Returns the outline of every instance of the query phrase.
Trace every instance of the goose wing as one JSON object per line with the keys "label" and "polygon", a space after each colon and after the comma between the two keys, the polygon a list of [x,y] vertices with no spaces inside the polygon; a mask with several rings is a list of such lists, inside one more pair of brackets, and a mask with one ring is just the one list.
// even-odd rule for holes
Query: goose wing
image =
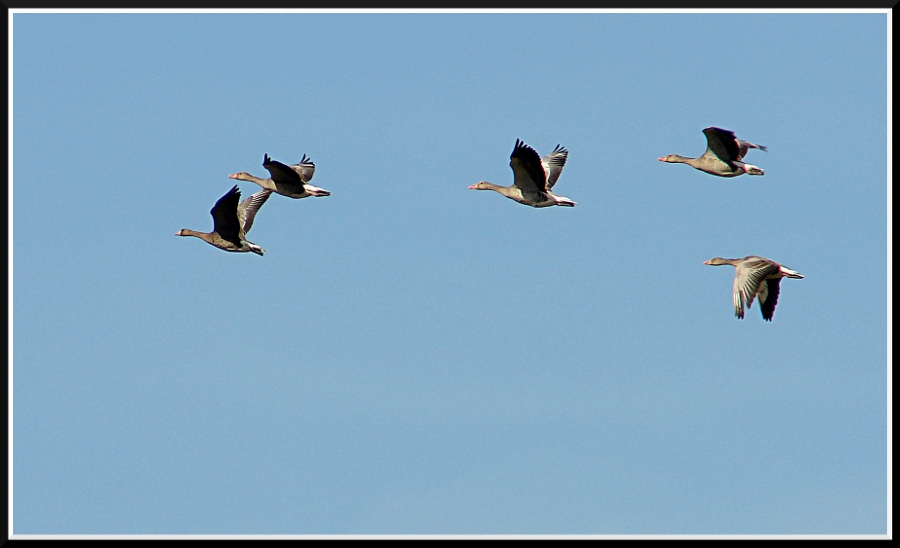
{"label": "goose wing", "polygon": [[779,272],[779,266],[767,260],[760,258],[748,258],[737,265],[735,278],[733,286],[733,297],[736,317],[744,318],[744,304],[749,309],[752,305],[753,301],[765,283],[766,277]]}
{"label": "goose wing", "polygon": [[742,159],[746,154],[750,148],[760,149],[767,152],[767,147],[765,146],[759,145],[738,139],[737,140],[739,147],[739,155],[738,160]]}
{"label": "goose wing", "polygon": [[562,147],[558,144],[552,152],[542,158],[541,162],[547,178],[547,189],[552,189],[560,175],[567,160],[568,150]]}
{"label": "goose wing", "polygon": [[510,165],[514,173],[514,185],[519,188],[524,192],[548,192],[547,179],[547,175],[541,161],[539,154],[532,148],[523,142],[517,139],[516,144],[510,158],[511,158]]}
{"label": "goose wing", "polygon": [[299,176],[302,182],[306,183],[311,180],[315,172],[315,165],[310,158],[309,158],[304,154],[301,160],[298,164],[294,164],[290,166]]}
{"label": "goose wing", "polygon": [[268,189],[264,189],[255,193],[240,203],[237,208],[237,215],[241,225],[243,235],[248,233],[252,226],[256,213],[271,195],[272,191]]}
{"label": "goose wing", "polygon": [[277,161],[271,160],[266,153],[264,157],[263,167],[268,170],[275,185],[278,192],[284,194],[299,194],[304,192],[304,182],[299,172],[292,167]]}
{"label": "goose wing", "polygon": [[703,131],[707,138],[708,144],[707,150],[704,155],[712,154],[719,159],[729,164],[733,161],[738,160],[742,157],[740,153],[740,147],[737,139],[732,131],[714,127],[707,127]]}
{"label": "goose wing", "polygon": [[241,246],[240,227],[237,211],[240,198],[240,192],[237,185],[236,185],[219,199],[210,211],[214,221],[214,232],[218,233],[223,239],[233,243],[239,247]]}
{"label": "goose wing", "polygon": [[268,170],[273,180],[277,183],[298,183],[302,184],[300,174],[289,166],[277,161],[271,160],[266,153],[264,157],[263,167]]}
{"label": "goose wing", "polygon": [[759,301],[762,315],[765,321],[772,321],[773,314],[777,303],[780,291],[780,285],[781,277],[766,279],[762,286],[766,289],[759,292]]}

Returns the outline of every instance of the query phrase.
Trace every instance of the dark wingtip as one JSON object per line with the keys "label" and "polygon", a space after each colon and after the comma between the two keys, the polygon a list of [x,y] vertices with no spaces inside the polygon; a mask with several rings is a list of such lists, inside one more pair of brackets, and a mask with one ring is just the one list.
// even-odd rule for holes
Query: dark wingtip
{"label": "dark wingtip", "polygon": [[703,133],[708,136],[711,134],[726,136],[730,138],[737,139],[733,131],[717,127],[711,126],[703,130]]}
{"label": "dark wingtip", "polygon": [[[517,150],[521,149],[530,150],[534,150],[531,146],[525,143],[523,140],[517,139],[516,144],[514,148],[514,152]],[[536,150],[535,153],[536,154],[537,154]]]}

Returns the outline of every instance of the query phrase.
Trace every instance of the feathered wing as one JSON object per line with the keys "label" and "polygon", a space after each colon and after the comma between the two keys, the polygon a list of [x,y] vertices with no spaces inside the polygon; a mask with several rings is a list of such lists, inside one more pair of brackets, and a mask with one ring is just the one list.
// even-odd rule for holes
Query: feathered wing
{"label": "feathered wing", "polygon": [[270,174],[274,181],[279,182],[300,182],[300,175],[292,168],[278,161],[273,160],[265,153],[263,166]]}
{"label": "feathered wing", "polygon": [[304,154],[300,162],[290,166],[301,178],[302,182],[307,183],[313,178],[315,171],[315,165],[310,158],[309,158]]}
{"label": "feathered wing", "polygon": [[291,194],[298,194],[304,192],[303,183],[300,173],[290,166],[277,161],[271,160],[266,153],[264,158],[263,167],[268,170],[274,183],[279,192]]}
{"label": "feathered wing", "polygon": [[517,139],[516,144],[510,158],[510,165],[514,173],[514,184],[524,192],[548,192],[546,174],[539,155],[534,149]]}
{"label": "feathered wing", "polygon": [[562,147],[558,144],[552,152],[541,159],[542,166],[545,172],[547,181],[547,189],[552,189],[559,177],[567,160],[568,150]]}
{"label": "feathered wing", "polygon": [[270,189],[264,189],[255,193],[240,203],[237,208],[237,213],[242,229],[242,234],[245,235],[250,231],[256,214],[272,193]]}
{"label": "feathered wing", "polygon": [[738,139],[737,141],[739,146],[739,155],[738,159],[741,160],[745,157],[749,149],[752,148],[759,149],[767,152],[767,147],[765,146],[759,145]]}
{"label": "feathered wing", "polygon": [[780,285],[781,277],[766,279],[762,285],[765,287],[765,291],[761,291],[759,295],[759,300],[762,317],[767,321],[771,321],[776,307],[780,291]]}
{"label": "feathered wing", "polygon": [[736,274],[733,286],[733,293],[736,316],[742,319],[744,315],[744,305],[749,309],[760,290],[760,286],[764,283],[767,277],[779,271],[779,266],[760,259],[753,260],[751,259],[740,264],[736,269]]}
{"label": "feathered wing", "polygon": [[712,154],[719,159],[729,164],[733,161],[737,160],[741,157],[738,142],[733,132],[719,128],[713,127],[708,127],[703,130],[708,142],[707,152],[703,154]]}
{"label": "feathered wing", "polygon": [[237,185],[236,185],[219,199],[210,211],[214,221],[214,232],[218,233],[220,237],[234,244],[239,247],[241,246],[240,227],[237,211],[240,198],[240,192]]}

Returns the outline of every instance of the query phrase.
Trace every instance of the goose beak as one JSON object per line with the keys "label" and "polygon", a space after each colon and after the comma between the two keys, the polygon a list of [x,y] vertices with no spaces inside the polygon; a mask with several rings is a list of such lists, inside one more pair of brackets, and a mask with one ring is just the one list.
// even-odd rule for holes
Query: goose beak
{"label": "goose beak", "polygon": [[237,173],[228,175],[228,178],[233,179],[237,179]]}
{"label": "goose beak", "polygon": [[473,184],[468,187],[468,189],[477,189],[477,184]]}
{"label": "goose beak", "polygon": [[708,265],[712,264],[711,263],[711,260],[706,260],[708,261],[704,261],[703,264]]}
{"label": "goose beak", "polygon": [[662,162],[665,162],[666,161],[666,157],[664,156],[665,157],[660,157],[659,156],[658,161]]}

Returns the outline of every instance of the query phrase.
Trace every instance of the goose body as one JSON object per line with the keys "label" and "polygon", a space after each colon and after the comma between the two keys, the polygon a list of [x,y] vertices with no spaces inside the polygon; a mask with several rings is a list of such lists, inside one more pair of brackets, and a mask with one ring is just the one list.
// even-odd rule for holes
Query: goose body
{"label": "goose body", "polygon": [[744,319],[744,305],[749,309],[755,299],[758,299],[762,316],[767,321],[771,322],[780,292],[780,282],[783,277],[803,279],[801,274],[767,258],[756,256],[748,256],[741,259],[726,259],[717,257],[703,263],[707,265],[731,265],[735,267],[735,278],[733,284],[733,301],[736,318]]}
{"label": "goose body", "polygon": [[244,201],[240,201],[240,192],[236,184],[231,190],[218,200],[210,212],[214,221],[214,230],[208,233],[200,232],[185,228],[174,234],[178,236],[192,236],[197,237],[218,248],[230,252],[252,252],[262,256],[266,250],[255,244],[246,240],[246,234],[252,226],[256,213],[272,193],[270,189],[264,189],[252,195]]}
{"label": "goose body", "polygon": [[298,164],[288,165],[272,160],[265,153],[263,167],[269,171],[270,177],[265,179],[254,176],[246,172],[233,173],[228,178],[252,182],[259,185],[263,188],[284,196],[297,199],[311,196],[318,197],[330,196],[331,192],[308,183],[315,173],[315,165],[305,154]]}
{"label": "goose body", "polygon": [[492,190],[522,204],[538,208],[553,206],[561,206],[572,207],[576,205],[574,201],[566,197],[554,194],[551,191],[559,177],[567,159],[568,151],[558,145],[551,153],[542,158],[534,149],[517,139],[514,149],[510,157],[510,165],[514,174],[514,184],[507,187],[498,185],[485,181],[481,181],[468,187],[475,190]]}
{"label": "goose body", "polygon": [[677,163],[685,163],[701,171],[714,175],[724,177],[734,177],[746,173],[752,175],[764,175],[764,171],[759,167],[743,162],[744,157],[750,148],[754,148],[767,151],[767,147],[755,144],[738,139],[732,131],[714,127],[709,127],[702,130],[706,136],[708,145],[704,154],[696,158],[688,158],[676,154],[672,154],[658,158],[660,162]]}

